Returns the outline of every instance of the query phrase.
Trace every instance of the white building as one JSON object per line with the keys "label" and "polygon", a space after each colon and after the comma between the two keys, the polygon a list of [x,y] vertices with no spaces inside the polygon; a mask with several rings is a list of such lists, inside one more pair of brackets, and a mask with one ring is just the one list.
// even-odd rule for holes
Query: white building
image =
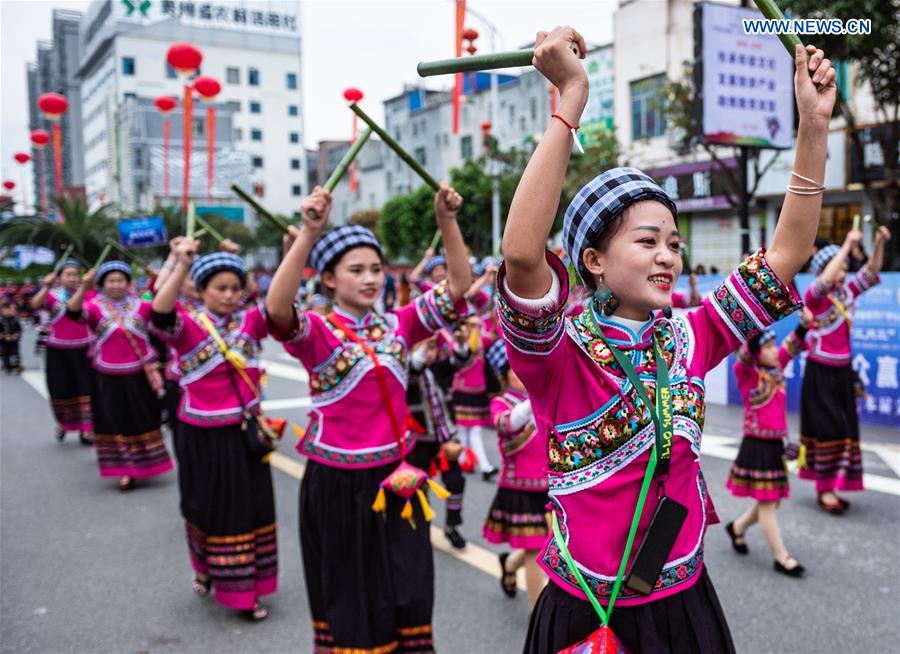
{"label": "white building", "polygon": [[[164,0],[129,10],[128,4],[109,0],[94,0],[81,24],[82,58],[79,73],[82,83],[86,184],[89,203],[114,202],[139,198],[138,209],[147,209],[147,198],[161,200],[161,189],[156,185],[150,194],[123,188],[131,183],[115,128],[129,98],[151,99],[164,94],[178,98],[180,107],[184,86],[166,62],[167,49],[175,42],[190,42],[204,55],[200,74],[212,76],[223,85],[215,103],[228,106],[232,134],[223,136],[251,157],[253,182],[262,203],[272,212],[293,215],[307,190],[306,156],[303,144],[303,109],[301,101],[301,44],[298,2],[216,0],[208,3]],[[194,101],[196,132],[203,134],[204,109],[202,103]],[[199,204],[207,204],[205,185],[192,182],[192,194]],[[181,196],[181,175],[172,178],[169,201]],[[196,135],[192,142],[193,152],[206,153],[206,137]],[[173,158],[181,154],[180,130],[172,129]],[[215,196],[212,203],[233,204],[233,197]],[[205,181],[205,165],[198,175]]]}

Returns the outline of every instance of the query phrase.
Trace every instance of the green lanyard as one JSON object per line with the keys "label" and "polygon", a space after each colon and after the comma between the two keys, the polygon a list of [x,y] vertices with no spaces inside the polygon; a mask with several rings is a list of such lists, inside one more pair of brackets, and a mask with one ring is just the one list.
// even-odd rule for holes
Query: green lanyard
{"label": "green lanyard", "polygon": [[656,475],[664,480],[668,473],[671,456],[673,432],[672,407],[667,365],[658,344],[654,338],[654,347],[657,370],[656,405],[651,404],[645,388],[629,358],[610,343],[606,343],[651,414],[655,429],[655,443],[652,449],[633,516],[624,551],[617,573],[607,608],[602,607],[576,565],[561,534],[556,513],[552,512],[552,527],[555,541],[563,558],[582,590],[600,618],[603,626],[608,626],[615,601],[620,591],[642,513],[652,480]]}

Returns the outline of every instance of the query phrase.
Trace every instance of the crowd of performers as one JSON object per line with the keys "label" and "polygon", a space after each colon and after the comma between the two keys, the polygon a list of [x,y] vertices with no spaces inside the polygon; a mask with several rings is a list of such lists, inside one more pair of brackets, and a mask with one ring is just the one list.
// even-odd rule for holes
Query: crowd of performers
{"label": "crowd of performers", "polygon": [[[484,540],[512,548],[499,556],[501,590],[514,597],[517,569],[524,568],[532,612],[524,651],[554,654],[580,643],[610,643],[633,652],[729,652],[735,649],[702,552],[705,532],[719,520],[698,462],[705,409],[705,375],[731,353],[745,406],[744,438],[726,483],[733,495],[755,499],[753,507],[726,527],[736,551],[747,553],[746,530],[759,521],[779,572],[798,577],[804,569],[781,541],[774,511],[789,494],[785,460],[787,432],[783,367],[806,348],[801,431],[806,463],[799,476],[815,481],[822,509],[837,515],[850,505],[835,492],[862,490],[859,431],[850,358],[850,323],[857,298],[877,282],[888,230],[878,229],[868,263],[848,277],[847,256],[862,238],[854,229],[841,247],[825,244],[811,261],[816,278],[802,303],[791,281],[810,260],[820,212],[828,124],[835,98],[834,71],[820,49],[797,50],[796,93],[800,121],[792,179],[771,245],[747,256],[709,296],[672,297],[682,266],[676,206],[651,178],[635,168],[613,168],[581,188],[564,215],[565,262],[546,248],[589,84],[571,45],[588,48],[571,27],[538,34],[534,65],[561,92],[558,108],[519,182],[508,216],[500,268],[473,269],[456,218],[463,199],[444,184],[433,201],[444,253],[429,251],[411,275],[412,295],[400,288],[398,308],[380,313],[386,264],[382,246],[371,231],[351,224],[327,230],[332,196],[318,186],[301,204],[302,225],[289,227],[283,259],[261,303],[247,297],[247,268],[234,250],[200,255],[196,239],[178,237],[148,300],[134,296],[129,265],[113,260],[81,276],[76,261],[63,265],[58,280],[48,276],[33,302],[51,313],[46,375],[60,440],[70,430],[95,447],[101,476],[118,478],[121,491],[174,467],[161,432],[161,405],[169,407],[180,494],[195,591],[256,621],[268,615],[260,599],[277,591],[277,531],[270,466],[257,445],[266,422],[260,414],[260,346],[265,337],[274,339],[308,371],[312,410],[297,448],[307,461],[299,492],[300,542],[316,652],[432,652],[434,569],[428,528],[434,498],[446,499],[444,535],[460,549],[466,470],[475,469],[498,487],[482,529]],[[806,304],[800,324],[779,349],[769,327]],[[323,292],[297,303],[306,266],[314,268]],[[499,453],[488,455],[481,433],[486,426],[497,430]],[[673,316],[672,305],[693,307]]]}

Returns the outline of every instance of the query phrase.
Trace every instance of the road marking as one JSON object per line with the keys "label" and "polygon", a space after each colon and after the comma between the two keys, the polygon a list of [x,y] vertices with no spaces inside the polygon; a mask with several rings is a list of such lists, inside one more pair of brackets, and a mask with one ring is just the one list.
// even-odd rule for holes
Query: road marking
{"label": "road marking", "polygon": [[[734,445],[741,439],[713,434],[703,434],[700,452],[705,456],[734,461],[739,449]],[[865,473],[863,474],[864,489],[896,496],[900,496],[900,479]],[[900,475],[900,448],[889,444],[861,444],[862,449],[878,455],[889,467]],[[274,410],[292,408],[304,408],[309,406],[309,398],[289,398],[278,400],[268,400],[263,403],[263,408]],[[35,370],[28,370],[22,373],[21,378],[43,397],[47,399],[44,372]],[[432,532],[432,540],[435,547],[460,558],[455,550],[446,549],[442,533],[438,530],[439,537],[436,542]],[[290,369],[291,379],[299,379],[297,374],[303,370],[272,362],[264,362],[278,367],[278,376],[283,376],[281,368]],[[477,557],[470,564],[486,572],[491,566]],[[490,558],[494,556],[488,550],[484,550]],[[469,548],[478,547],[469,544]]]}
{"label": "road marking", "polygon": [[297,360],[290,357],[294,360],[294,365],[289,365],[266,359],[260,361],[260,367],[265,370],[267,375],[308,383],[309,379],[308,373],[300,364]]}
{"label": "road marking", "polygon": [[[463,562],[499,580],[500,576],[498,558],[495,553],[485,548],[470,542],[465,549],[461,551],[453,548],[446,539],[441,528],[431,524],[430,529],[430,538],[433,549],[437,550]],[[305,469],[304,463],[296,458],[277,452],[272,452],[269,463],[272,467],[298,480],[302,479]],[[518,588],[523,591],[527,591],[524,576],[524,570],[520,569],[517,578]]]}

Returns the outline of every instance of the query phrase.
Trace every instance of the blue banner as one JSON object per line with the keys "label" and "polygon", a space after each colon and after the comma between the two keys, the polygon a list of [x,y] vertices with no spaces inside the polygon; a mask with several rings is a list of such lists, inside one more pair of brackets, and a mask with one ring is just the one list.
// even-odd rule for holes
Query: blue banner
{"label": "blue banner", "polygon": [[164,221],[162,216],[149,216],[141,218],[124,219],[117,222],[121,244],[127,248],[138,247],[149,247],[168,244],[168,240]]}
{"label": "blue banner", "polygon": [[[863,294],[857,305],[851,334],[852,364],[866,388],[867,397],[858,403],[860,422],[893,427],[900,425],[900,383],[898,365],[900,361],[900,272],[881,273],[881,283]],[[788,410],[799,413],[799,400],[806,354],[804,353],[789,363],[786,369]],[[728,363],[728,404],[743,405],[732,370],[736,358],[731,354]],[[796,326],[800,316],[798,312],[773,326],[779,344]],[[721,276],[698,276],[698,290],[702,298],[721,282]],[[813,279],[812,275],[800,274],[794,280],[801,297]],[[678,291],[689,294],[688,278],[683,275],[676,287]]]}

